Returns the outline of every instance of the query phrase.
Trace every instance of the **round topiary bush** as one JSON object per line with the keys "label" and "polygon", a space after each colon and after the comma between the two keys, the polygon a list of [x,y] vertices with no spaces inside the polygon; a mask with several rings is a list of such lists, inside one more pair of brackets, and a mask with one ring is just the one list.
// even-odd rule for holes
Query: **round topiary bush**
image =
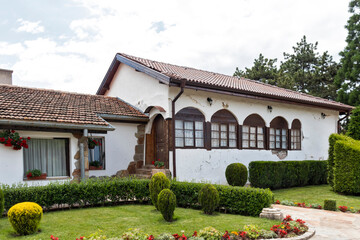
{"label": "round topiary bush", "polygon": [[4,211],[4,194],[2,189],[1,188],[0,186],[0,218],[1,218]]}
{"label": "round topiary bush", "polygon": [[205,214],[212,214],[218,206],[219,204],[219,194],[217,190],[214,186],[210,184],[207,184],[203,186],[199,193],[199,202]]}
{"label": "round topiary bush", "polygon": [[28,235],[37,232],[39,225],[43,215],[43,211],[41,207],[37,204],[32,202],[24,202],[16,204],[9,209],[8,214],[8,218],[12,226],[16,232],[22,235]]}
{"label": "round topiary bush", "polygon": [[248,176],[248,172],[246,166],[240,163],[233,163],[229,165],[228,165],[225,173],[228,184],[232,186],[243,186],[246,184]]}
{"label": "round topiary bush", "polygon": [[166,176],[164,173],[160,172],[153,175],[149,184],[149,187],[150,195],[153,205],[157,208],[155,209],[159,210],[157,202],[159,193],[164,189],[169,189],[170,187],[170,181]]}
{"label": "round topiary bush", "polygon": [[176,205],[176,197],[174,193],[169,189],[164,189],[159,193],[158,198],[158,207],[163,216],[163,217],[166,221],[171,222],[173,219],[174,212]]}

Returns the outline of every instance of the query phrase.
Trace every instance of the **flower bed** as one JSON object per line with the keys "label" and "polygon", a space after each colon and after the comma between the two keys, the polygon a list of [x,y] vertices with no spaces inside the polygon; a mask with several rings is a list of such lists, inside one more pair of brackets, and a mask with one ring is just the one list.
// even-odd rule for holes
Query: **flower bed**
{"label": "flower bed", "polygon": [[[320,209],[324,209],[322,208],[324,207],[319,204],[307,204],[303,202],[302,203],[289,201],[287,200],[279,201],[281,200],[277,200],[273,203],[277,204],[289,206],[300,207],[305,208]],[[343,206],[338,206],[337,210],[343,212],[355,213],[360,214],[360,209],[357,209],[353,207]]]}
{"label": "flower bed", "polygon": [[[273,225],[270,230],[259,229],[256,225],[247,225],[243,227],[243,230],[228,231],[222,232],[212,227],[206,227],[198,231],[194,231],[192,235],[185,236],[184,230],[176,234],[163,233],[157,236],[144,233],[139,229],[130,229],[118,237],[107,238],[105,234],[103,234],[101,230],[86,237],[82,236],[73,239],[80,240],[93,240],[98,239],[127,240],[238,240],[261,239],[287,238],[296,237],[303,234],[308,231],[309,228],[302,219],[293,220],[290,215],[287,215],[279,225]],[[50,237],[51,240],[62,240],[52,235]]]}

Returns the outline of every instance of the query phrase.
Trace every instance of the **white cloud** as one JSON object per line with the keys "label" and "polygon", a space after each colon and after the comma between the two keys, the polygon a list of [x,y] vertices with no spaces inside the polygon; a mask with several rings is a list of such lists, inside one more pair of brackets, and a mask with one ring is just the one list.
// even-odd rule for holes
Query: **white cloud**
{"label": "white cloud", "polygon": [[16,21],[21,25],[15,30],[18,32],[25,32],[35,34],[44,32],[44,27],[40,25],[41,21],[33,22],[27,21],[21,18]]}
{"label": "white cloud", "polygon": [[[80,5],[89,10],[89,17],[74,20],[68,27],[73,32],[72,36],[60,32],[58,38],[39,38],[29,41],[20,40],[17,44],[0,43],[0,54],[13,54],[20,59],[13,67],[16,84],[32,86],[48,87],[72,91],[94,93],[100,84],[116,52],[123,52],[131,55],[233,75],[236,67],[242,68],[251,66],[254,59],[262,52],[266,57],[282,59],[282,53],[292,51],[292,47],[305,35],[310,42],[319,41],[319,51],[327,50],[334,56],[345,47],[346,31],[344,27],[349,16],[346,1],[328,0],[292,0],[260,0],[214,1],[172,1],[162,0],[146,1],[76,0]],[[154,23],[162,23],[161,31],[155,31]],[[40,22],[35,22],[40,26]]]}

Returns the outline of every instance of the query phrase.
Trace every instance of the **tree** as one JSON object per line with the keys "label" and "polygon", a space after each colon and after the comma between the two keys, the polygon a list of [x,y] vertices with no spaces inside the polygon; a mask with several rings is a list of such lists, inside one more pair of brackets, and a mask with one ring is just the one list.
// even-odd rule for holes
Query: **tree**
{"label": "tree", "polygon": [[236,68],[234,75],[260,81],[281,87],[305,93],[324,98],[332,99],[336,99],[336,86],[334,83],[334,79],[339,66],[326,51],[322,54],[316,51],[318,43],[308,43],[304,35],[300,42],[296,43],[296,45],[293,49],[293,53],[284,53],[284,61],[280,63],[279,69],[277,68],[276,63],[277,59],[269,59],[260,54],[258,59],[255,59],[253,67],[247,68],[243,71]]}
{"label": "tree", "polygon": [[349,4],[349,12],[352,13],[345,27],[348,31],[348,34],[346,39],[347,45],[344,50],[340,52],[341,60],[341,67],[338,72],[335,79],[335,83],[341,88],[338,93],[338,101],[355,106],[360,104],[360,12],[360,0],[352,0]]}
{"label": "tree", "polygon": [[360,140],[360,106],[359,106],[352,110],[352,113],[349,122],[347,126],[347,130],[346,135],[347,135],[357,140]]}
{"label": "tree", "polygon": [[258,59],[254,59],[254,63],[253,67],[249,68],[245,68],[245,71],[239,70],[237,67],[234,76],[243,77],[248,78],[254,80],[261,81],[266,83],[275,84],[275,81],[278,70],[276,65],[275,64],[277,60],[278,59],[271,59],[265,58],[260,52]]}

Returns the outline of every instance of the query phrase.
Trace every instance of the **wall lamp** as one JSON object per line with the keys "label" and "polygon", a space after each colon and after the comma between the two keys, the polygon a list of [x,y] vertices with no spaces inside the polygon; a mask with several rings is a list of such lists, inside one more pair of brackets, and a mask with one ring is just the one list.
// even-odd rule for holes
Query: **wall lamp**
{"label": "wall lamp", "polygon": [[324,113],[321,113],[321,118],[324,119],[326,118],[324,117],[328,116]]}
{"label": "wall lamp", "polygon": [[267,110],[271,113],[273,109],[272,106],[268,105],[267,108]]}
{"label": "wall lamp", "polygon": [[208,97],[207,100],[210,105],[211,106],[213,102],[212,98]]}

